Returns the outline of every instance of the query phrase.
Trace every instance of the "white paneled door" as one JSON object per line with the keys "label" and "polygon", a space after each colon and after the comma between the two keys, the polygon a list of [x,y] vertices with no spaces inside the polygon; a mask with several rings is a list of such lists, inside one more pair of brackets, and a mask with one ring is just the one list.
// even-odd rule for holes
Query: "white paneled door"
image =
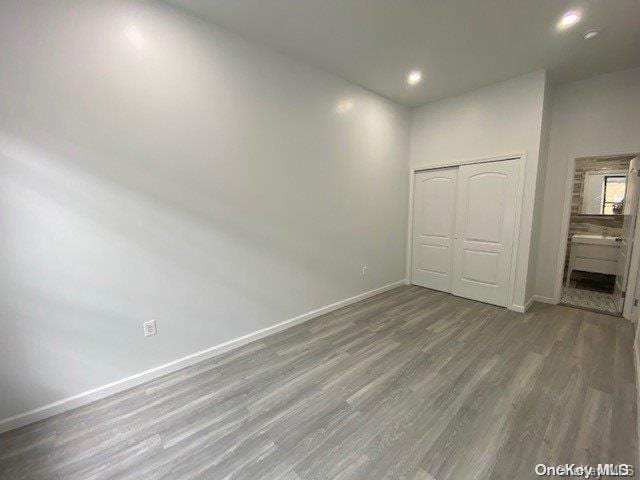
{"label": "white paneled door", "polygon": [[453,253],[452,292],[456,295],[501,306],[507,306],[510,277],[512,249],[514,240],[518,165],[516,159],[460,166],[458,174],[455,235]]}
{"label": "white paneled door", "polygon": [[457,175],[458,168],[446,168],[415,173],[414,188],[412,266],[412,284],[447,292],[451,292],[452,278],[453,239],[455,219],[456,201]]}

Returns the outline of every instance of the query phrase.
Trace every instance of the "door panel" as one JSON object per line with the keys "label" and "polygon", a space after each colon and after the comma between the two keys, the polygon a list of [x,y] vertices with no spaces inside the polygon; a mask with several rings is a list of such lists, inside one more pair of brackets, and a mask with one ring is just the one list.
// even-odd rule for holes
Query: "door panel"
{"label": "door panel", "polygon": [[468,281],[493,286],[497,286],[499,282],[499,274],[500,254],[493,252],[474,250],[464,250],[463,271],[462,277]]}
{"label": "door panel", "polygon": [[[501,200],[504,196],[506,176],[502,174],[492,173],[479,173],[468,178],[467,185],[468,190],[466,212],[466,232],[467,238],[488,243],[499,243],[502,235],[502,209]],[[499,211],[485,208],[487,204],[500,206]],[[483,199],[483,202],[476,202],[477,199]]]}
{"label": "door panel", "polygon": [[422,208],[420,218],[420,232],[422,236],[439,237],[449,238],[451,231],[451,216],[453,212],[443,204],[450,199],[450,193],[454,188],[454,182],[453,178],[438,177],[428,178],[421,182],[421,192],[420,199]]}
{"label": "door panel", "polygon": [[515,225],[515,214],[517,175],[518,165],[515,160],[502,161],[460,166],[458,174],[458,198],[456,212],[452,291],[457,295],[501,306],[507,305],[511,265],[511,258]]}
{"label": "door panel", "polygon": [[444,169],[421,172],[415,174],[413,218],[412,278],[413,284],[447,292],[451,292],[451,277],[453,237],[457,180],[457,168]]}
{"label": "door panel", "polygon": [[623,210],[623,225],[621,239],[621,244],[618,257],[617,272],[614,289],[614,299],[619,312],[623,313],[624,301],[624,296],[627,289],[628,277],[630,260],[633,246],[633,238],[635,233],[636,219],[638,208],[639,182],[638,173],[640,166],[640,162],[637,156],[631,160],[628,171]]}
{"label": "door panel", "polygon": [[450,250],[448,246],[424,245],[420,245],[420,260],[419,264],[421,270],[444,275],[449,275],[450,254]]}

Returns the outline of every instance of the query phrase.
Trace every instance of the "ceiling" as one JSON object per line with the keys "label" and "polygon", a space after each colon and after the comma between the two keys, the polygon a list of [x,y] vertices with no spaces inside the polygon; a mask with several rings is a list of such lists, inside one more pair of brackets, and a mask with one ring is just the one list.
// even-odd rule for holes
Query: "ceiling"
{"label": "ceiling", "polygon": [[[478,88],[539,69],[548,69],[553,81],[564,82],[640,65],[640,0],[277,0],[167,0],[242,36],[324,69],[400,103],[413,106]],[[555,24],[568,9],[582,11],[582,22],[564,31],[558,31]],[[406,84],[406,74],[414,68],[423,72],[423,81],[414,87]],[[594,27],[602,31],[595,39],[585,40],[583,34]]]}

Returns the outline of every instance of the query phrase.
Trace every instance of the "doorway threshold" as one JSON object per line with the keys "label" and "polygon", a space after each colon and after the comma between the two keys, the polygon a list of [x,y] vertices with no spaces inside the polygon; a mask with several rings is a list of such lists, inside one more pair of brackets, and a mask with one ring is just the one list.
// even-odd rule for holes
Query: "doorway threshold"
{"label": "doorway threshold", "polygon": [[567,287],[563,287],[560,303],[563,305],[615,316],[621,317],[616,307],[613,294]]}

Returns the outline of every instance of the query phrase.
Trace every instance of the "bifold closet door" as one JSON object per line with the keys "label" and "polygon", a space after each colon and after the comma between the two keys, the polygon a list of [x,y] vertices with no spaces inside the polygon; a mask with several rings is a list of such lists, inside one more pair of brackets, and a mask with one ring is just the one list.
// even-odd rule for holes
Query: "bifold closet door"
{"label": "bifold closet door", "polygon": [[414,186],[412,265],[412,284],[447,292],[451,292],[452,279],[451,275],[452,269],[453,239],[456,202],[457,168],[446,168],[415,173]]}
{"label": "bifold closet door", "polygon": [[455,238],[453,252],[453,275],[452,292],[456,295],[501,306],[507,305],[515,224],[517,181],[517,160],[500,161],[460,166],[458,173]]}

